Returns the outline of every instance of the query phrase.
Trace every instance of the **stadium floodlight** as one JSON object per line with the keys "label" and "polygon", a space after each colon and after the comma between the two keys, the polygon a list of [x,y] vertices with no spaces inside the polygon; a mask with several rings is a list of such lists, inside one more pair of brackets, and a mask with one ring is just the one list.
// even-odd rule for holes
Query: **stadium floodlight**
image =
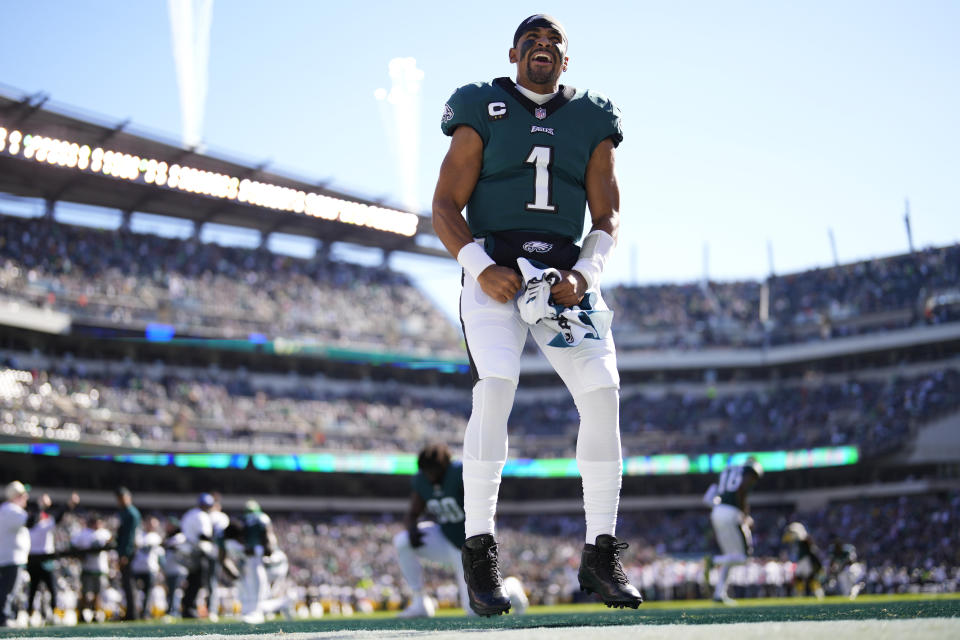
{"label": "stadium floodlight", "polygon": [[90,169],[93,172],[100,172],[103,166],[103,159],[104,153],[103,149],[98,147],[92,151]]}
{"label": "stadium floodlight", "polygon": [[78,159],[76,167],[81,170],[85,170],[89,167],[91,151],[90,147],[88,145],[84,145],[79,148],[78,153]]}
{"label": "stadium floodlight", "polygon": [[349,201],[280,185],[246,179],[178,164],[170,165],[159,159],[142,157],[100,147],[92,148],[86,144],[8,129],[0,126],[0,153],[37,162],[144,184],[222,199],[235,200],[241,203],[379,230],[410,237],[416,235],[419,219],[416,214],[389,208]]}
{"label": "stadium floodlight", "polygon": [[[36,142],[39,141],[39,137],[35,137],[30,135],[27,135],[23,142],[24,144],[23,157],[30,159],[35,157],[37,149]],[[38,162],[43,160],[38,158]],[[11,154],[14,152],[11,148]]]}
{"label": "stadium floodlight", "polygon": [[20,143],[22,140],[22,136],[21,131],[15,130],[10,133],[8,138],[9,148],[9,154],[14,155],[18,154],[20,151]]}
{"label": "stadium floodlight", "polygon": [[335,198],[328,197],[312,193],[306,197],[306,214],[315,217],[327,220],[335,220],[338,214]]}

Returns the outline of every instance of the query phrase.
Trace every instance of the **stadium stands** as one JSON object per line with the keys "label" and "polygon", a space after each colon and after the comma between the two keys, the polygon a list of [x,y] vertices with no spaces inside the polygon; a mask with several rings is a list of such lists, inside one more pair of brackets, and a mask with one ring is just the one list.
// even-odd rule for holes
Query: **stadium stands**
{"label": "stadium stands", "polygon": [[174,326],[177,335],[188,337],[247,339],[252,333],[271,338],[298,338],[322,344],[362,349],[422,352],[435,356],[463,354],[458,332],[444,316],[404,275],[385,268],[373,268],[325,259],[304,260],[260,250],[225,247],[210,243],[66,225],[43,219],[25,219],[4,215],[0,229],[0,292],[3,298],[69,313],[76,322],[143,329],[151,322]]}
{"label": "stadium stands", "polygon": [[[455,442],[464,428],[468,397],[458,393],[455,399],[425,394],[419,400],[412,389],[390,384],[346,383],[306,377],[183,369],[176,371],[118,363],[87,372],[85,363],[73,361],[30,371],[14,368],[0,369],[1,429],[8,435],[161,451],[297,452],[321,450],[374,451],[405,451],[410,444],[441,436]],[[8,357],[8,364],[16,366],[18,360]]]}
{"label": "stadium stands", "polygon": [[[458,451],[471,403],[468,375],[456,369],[432,384],[420,384],[407,369],[360,370],[344,378],[298,369],[295,353],[279,367],[260,363],[255,355],[222,367],[216,339],[249,339],[252,334],[375,352],[402,352],[455,361],[464,355],[460,332],[400,273],[329,260],[322,255],[306,260],[255,250],[68,225],[46,219],[4,217],[0,237],[0,298],[6,302],[62,312],[78,325],[140,336],[152,322],[172,326],[177,336],[214,339],[187,362],[172,352],[153,352],[134,345],[123,359],[95,334],[23,338],[23,322],[0,351],[0,437],[7,442],[70,442],[95,452],[215,452],[248,453],[359,452],[407,453],[429,439],[443,439]],[[617,312],[619,349],[640,359],[624,358],[621,418],[624,455],[794,449],[855,444],[865,464],[893,465],[896,479],[915,473],[954,478],[953,466],[934,463],[905,464],[903,455],[926,424],[960,413],[960,372],[953,338],[923,338],[889,349],[886,336],[958,321],[960,246],[752,282],[613,287],[607,296]],[[866,566],[865,591],[870,593],[956,591],[960,577],[954,531],[960,495],[951,489],[893,498],[881,483],[880,497],[837,501],[797,513],[798,497],[776,501],[777,490],[813,491],[837,477],[880,480],[884,472],[818,476],[783,476],[755,511],[757,557],[730,576],[736,596],[786,595],[794,568],[779,546],[780,530],[790,520],[801,518],[824,546],[837,537],[856,545]],[[381,515],[279,512],[274,516],[302,601],[322,602],[328,610],[399,609],[405,597],[390,541],[400,523],[399,514],[386,509]],[[618,532],[632,544],[628,570],[650,599],[692,598],[706,594],[702,558],[713,545],[706,513],[664,489],[696,490],[702,477],[625,480],[624,501],[643,480],[643,497],[659,506],[622,511]],[[539,514],[535,519],[507,514],[499,522],[505,569],[523,576],[533,603],[574,602],[582,597],[574,583],[583,517]],[[511,457],[573,457],[578,421],[576,409],[555,379],[522,385],[510,419]],[[630,381],[632,367],[646,355],[676,352],[716,353],[712,365],[694,364],[689,372],[651,371],[646,382]],[[740,366],[740,353],[825,343],[837,345],[829,357],[813,349],[790,367]],[[331,473],[321,483],[329,496],[357,496],[374,484]],[[316,481],[277,479],[260,485],[268,492],[302,492]],[[430,577],[444,604],[455,602],[456,586],[438,574]],[[75,478],[92,462],[72,462],[53,478]],[[857,350],[879,354],[866,363],[841,338],[866,337]],[[542,497],[553,492],[542,486],[524,492],[507,482],[504,493]],[[188,481],[225,482],[227,476],[201,475]],[[76,580],[75,567],[67,566],[65,580]],[[114,465],[112,474],[138,472]],[[87,339],[81,357],[71,351]]]}
{"label": "stadium stands", "polygon": [[[282,452],[355,451],[407,452],[413,444],[441,438],[457,450],[471,405],[468,392],[423,393],[408,386],[385,383],[347,384],[299,377],[202,370],[137,367],[115,363],[56,362],[35,370],[16,369],[16,359],[8,359],[7,368],[0,370],[0,429],[5,435],[164,451]],[[867,458],[897,450],[925,423],[960,409],[960,369],[936,367],[914,375],[895,374],[835,376],[828,380],[730,387],[702,386],[655,395],[639,388],[625,388],[621,399],[621,428],[625,454],[706,453],[721,450],[775,450],[856,444]],[[573,457],[579,422],[577,411],[569,397],[558,395],[547,402],[521,395],[510,417],[512,455],[519,457]]]}
{"label": "stadium stands", "polygon": [[699,348],[715,346],[759,346],[820,340],[957,320],[956,297],[960,280],[960,244],[913,253],[769,278],[764,282],[703,283],[613,287],[605,296],[617,314],[618,343],[621,347],[654,348]]}
{"label": "stadium stands", "polygon": [[[430,353],[435,356],[463,356],[459,333],[402,273],[323,259],[304,260],[267,252],[140,234],[92,229],[38,219],[4,216],[0,240],[0,286],[6,298],[64,311],[79,321],[142,328],[148,323],[172,324],[180,336],[246,339],[250,334],[305,339],[332,345]],[[955,320],[958,309],[952,298],[960,293],[960,245],[914,253],[750,282],[611,287],[606,296],[615,312],[620,348],[700,348],[716,346],[757,346],[818,340]],[[768,321],[762,322],[761,301],[767,289]]]}
{"label": "stadium stands", "polygon": [[[458,451],[471,402],[461,331],[402,272],[336,261],[322,250],[312,260],[185,239],[64,224],[55,217],[57,199],[137,212],[177,216],[195,223],[241,224],[266,236],[277,230],[333,241],[437,255],[443,250],[345,219],[321,219],[249,201],[212,200],[186,185],[159,187],[140,175],[111,179],[108,171],[72,171],[27,157],[3,155],[2,190],[36,200],[49,215],[39,219],[0,214],[0,442],[8,474],[54,492],[80,491],[83,508],[113,513],[112,487],[124,482],[146,498],[141,507],[175,530],[178,500],[186,493],[217,488],[241,505],[250,493],[269,507],[303,601],[323,602],[327,612],[401,607],[406,596],[392,547],[409,491],[406,476],[345,472],[315,473],[251,466],[227,469],[137,465],[102,458],[116,452],[344,453],[353,452],[411,453],[427,440],[443,439]],[[624,455],[806,449],[826,445],[856,445],[860,458],[856,466],[770,472],[754,496],[756,558],[732,571],[733,596],[786,595],[794,569],[779,541],[785,523],[800,519],[824,550],[834,539],[855,544],[866,567],[867,593],[958,591],[957,522],[960,517],[960,360],[960,244],[953,245],[758,280],[608,287],[623,378],[621,417]],[[715,545],[706,510],[695,506],[708,480],[704,474],[626,475],[617,534],[632,545],[624,555],[627,572],[649,600],[705,596],[704,557]],[[534,604],[577,601],[576,572],[583,532],[579,479],[509,477],[500,490],[504,508],[497,523],[504,571],[522,576]],[[579,416],[552,370],[543,377],[527,358],[510,424],[511,457],[573,457]],[[126,156],[191,162],[211,172],[268,179],[288,191],[314,187],[204,156],[109,127],[104,128],[0,97],[1,102],[45,136],[110,139]],[[457,590],[448,577],[430,573],[431,588],[449,605]],[[378,361],[347,355],[334,367],[327,347],[390,356]],[[22,444],[71,443],[47,455],[20,454]],[[57,547],[64,548],[82,513],[64,517]],[[76,590],[80,567],[65,559],[61,578]],[[429,376],[395,354],[404,354],[435,367]],[[299,345],[267,356],[261,341]],[[169,336],[197,340],[188,347],[161,346]],[[248,345],[242,356],[227,355],[229,340]],[[914,444],[932,431],[922,451]]]}
{"label": "stadium stands", "polygon": [[[702,453],[720,450],[768,450],[851,444],[859,446],[867,457],[896,450],[923,424],[960,408],[960,369],[938,368],[915,376],[892,375],[868,377],[862,372],[818,381],[789,381],[772,384],[733,387],[720,394],[715,386],[690,386],[694,390],[656,395],[626,388],[621,395],[621,433],[625,451],[635,455],[672,452]],[[518,404],[511,416],[511,424],[517,425],[519,434],[562,435],[569,444],[577,434],[578,416],[572,402]],[[545,443],[541,442],[536,447],[542,451]]]}

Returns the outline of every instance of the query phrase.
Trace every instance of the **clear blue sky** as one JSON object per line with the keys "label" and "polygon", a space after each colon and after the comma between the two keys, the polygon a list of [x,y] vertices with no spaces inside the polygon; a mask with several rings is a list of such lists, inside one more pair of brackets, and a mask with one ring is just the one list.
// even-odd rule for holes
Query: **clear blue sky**
{"label": "clear blue sky", "polygon": [[[547,4],[493,0],[482,3],[428,2],[340,2],[216,0],[213,8],[208,87],[203,134],[210,150],[257,163],[270,159],[273,170],[331,182],[331,186],[398,205],[402,184],[373,91],[390,87],[387,66],[391,58],[413,56],[424,73],[420,111],[419,192],[422,213],[428,211],[436,174],[449,140],[438,131],[444,100],[458,85],[514,73],[506,58],[516,24],[529,14],[546,10],[566,24],[572,63],[562,82],[606,92],[624,112],[625,140],[617,154],[623,217],[620,247],[604,282],[690,281],[702,275],[706,243],[713,279],[760,278],[768,272],[767,242],[771,244],[777,273],[832,264],[828,228],[833,230],[841,263],[905,251],[904,198],[909,196],[916,246],[940,245],[960,241],[960,2],[859,0],[676,0],[596,3],[562,0]],[[56,101],[178,139],[181,117],[166,1],[37,1],[2,4],[0,83],[28,92],[46,92]],[[423,281],[450,288],[456,268],[431,269]]]}

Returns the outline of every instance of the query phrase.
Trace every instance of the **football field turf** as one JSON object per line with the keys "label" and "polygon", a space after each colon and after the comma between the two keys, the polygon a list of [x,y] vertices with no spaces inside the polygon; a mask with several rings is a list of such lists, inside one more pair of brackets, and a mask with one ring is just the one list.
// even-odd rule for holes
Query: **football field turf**
{"label": "football field turf", "polygon": [[429,619],[397,619],[394,614],[331,616],[313,620],[279,620],[257,625],[234,622],[119,623],[0,631],[0,637],[51,638],[132,637],[192,638],[239,640],[246,638],[282,637],[286,640],[356,640],[364,638],[450,640],[483,632],[484,638],[513,639],[617,640],[621,638],[719,640],[784,639],[871,640],[902,638],[909,640],[960,638],[960,593],[941,596],[867,596],[852,602],[845,599],[770,599],[741,601],[740,606],[731,607],[700,601],[650,602],[635,610],[610,610],[595,604],[531,608],[526,615],[491,618],[466,618],[456,609]]}

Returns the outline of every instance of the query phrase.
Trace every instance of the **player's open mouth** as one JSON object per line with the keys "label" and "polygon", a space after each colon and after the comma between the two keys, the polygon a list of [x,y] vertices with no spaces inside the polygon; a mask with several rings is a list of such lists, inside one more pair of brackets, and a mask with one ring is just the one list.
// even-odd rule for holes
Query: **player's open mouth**
{"label": "player's open mouth", "polygon": [[539,52],[532,56],[532,61],[538,63],[553,64],[553,57],[549,53]]}

